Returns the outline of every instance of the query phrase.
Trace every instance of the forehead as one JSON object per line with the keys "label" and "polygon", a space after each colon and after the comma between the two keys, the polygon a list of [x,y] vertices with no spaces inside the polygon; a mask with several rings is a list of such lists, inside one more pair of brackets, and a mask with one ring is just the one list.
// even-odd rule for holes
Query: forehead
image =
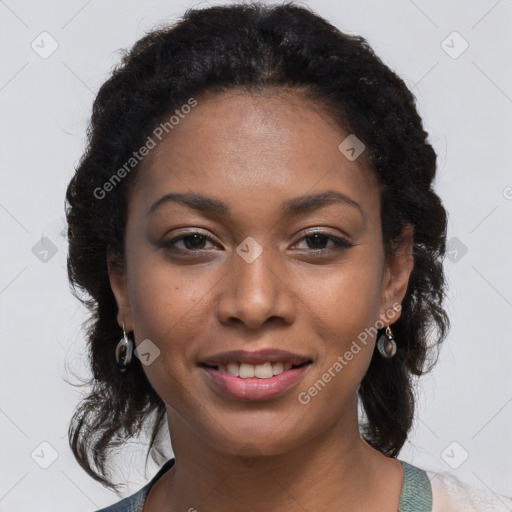
{"label": "forehead", "polygon": [[159,195],[175,190],[207,193],[212,196],[228,198],[228,202],[253,202],[260,206],[268,202],[270,193],[280,197],[300,195],[334,188],[353,195],[355,200],[364,201],[368,196],[375,201],[376,185],[373,174],[367,170],[360,160],[351,161],[337,148],[348,135],[319,104],[299,94],[287,91],[252,93],[244,91],[232,90],[219,94],[207,94],[197,99],[197,105],[186,114],[182,114],[170,132],[154,148],[143,165],[137,180],[136,193],[143,198],[147,208],[150,201],[158,199]]}

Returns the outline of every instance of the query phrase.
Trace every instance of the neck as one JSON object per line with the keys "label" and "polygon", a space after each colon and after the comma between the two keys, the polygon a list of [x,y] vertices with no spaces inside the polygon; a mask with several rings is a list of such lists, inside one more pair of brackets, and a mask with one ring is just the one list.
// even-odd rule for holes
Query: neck
{"label": "neck", "polygon": [[358,510],[386,510],[382,505],[387,502],[390,510],[397,510],[402,480],[402,470],[399,462],[385,456],[371,447],[359,436],[356,407],[353,414],[343,419],[305,442],[282,453],[262,454],[258,448],[247,443],[233,454],[219,449],[197,436],[179,416],[168,410],[169,428],[176,461],[174,466],[153,486],[143,511],[162,510],[207,510],[214,512],[229,510],[241,510],[252,512],[268,509],[283,512],[301,510],[347,511]]}

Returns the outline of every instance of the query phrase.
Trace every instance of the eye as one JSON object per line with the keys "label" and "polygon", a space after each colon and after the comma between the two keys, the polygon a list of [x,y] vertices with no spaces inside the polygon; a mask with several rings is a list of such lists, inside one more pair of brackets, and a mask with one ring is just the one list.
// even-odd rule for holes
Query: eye
{"label": "eye", "polygon": [[[300,239],[299,242],[306,241],[307,249],[310,249],[316,252],[324,252],[341,249],[342,248],[349,248],[355,246],[350,242],[342,238],[335,236],[325,232],[315,232]],[[325,244],[330,241],[333,242],[331,246],[326,248]]]}
{"label": "eye", "polygon": [[[205,243],[209,242],[214,243],[213,239],[200,232],[195,231],[191,231],[173,238],[163,243],[164,247],[170,250],[180,252],[197,252],[205,250]],[[182,247],[177,246],[181,241]]]}
{"label": "eye", "polygon": [[[171,251],[176,252],[199,252],[209,250],[204,246],[209,243],[217,245],[212,238],[201,232],[195,231],[191,231],[175,237],[163,243],[162,246]],[[343,248],[349,248],[355,245],[343,238],[324,232],[314,232],[301,238],[298,243],[305,241],[308,249],[315,253],[320,252],[329,252],[339,250]],[[325,246],[331,241],[331,245]]]}

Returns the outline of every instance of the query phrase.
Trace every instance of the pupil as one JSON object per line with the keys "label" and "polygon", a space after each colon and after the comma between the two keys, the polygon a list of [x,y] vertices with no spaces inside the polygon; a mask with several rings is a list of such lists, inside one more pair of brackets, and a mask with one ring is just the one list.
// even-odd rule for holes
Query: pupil
{"label": "pupil", "polygon": [[[313,247],[309,247],[315,249],[323,248],[318,246],[319,244],[320,246],[325,244],[325,236],[321,234],[315,234],[308,237],[308,241],[313,241]],[[312,245],[310,244],[308,243],[308,245]]]}
{"label": "pupil", "polygon": [[[198,249],[202,248],[202,244],[204,244],[204,238],[202,235],[194,234],[188,236],[184,238],[184,242],[187,249]],[[192,243],[190,243],[191,241],[192,239]]]}

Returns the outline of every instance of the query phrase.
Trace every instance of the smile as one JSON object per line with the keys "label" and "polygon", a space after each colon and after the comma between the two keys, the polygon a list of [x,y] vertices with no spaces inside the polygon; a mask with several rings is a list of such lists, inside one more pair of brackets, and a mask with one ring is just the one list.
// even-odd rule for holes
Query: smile
{"label": "smile", "polygon": [[207,384],[217,393],[235,400],[252,401],[261,401],[276,398],[297,385],[312,364],[310,361],[294,366],[290,363],[265,363],[256,365],[245,363],[240,364],[235,362],[215,367],[204,364],[198,365],[204,372]]}
{"label": "smile", "polygon": [[219,371],[227,373],[242,379],[252,378],[265,379],[269,379],[293,368],[298,368],[311,363],[311,361],[308,361],[301,364],[295,365],[290,362],[266,362],[262,364],[239,363],[234,361],[226,364],[220,364],[217,366],[212,366],[204,365]]}

